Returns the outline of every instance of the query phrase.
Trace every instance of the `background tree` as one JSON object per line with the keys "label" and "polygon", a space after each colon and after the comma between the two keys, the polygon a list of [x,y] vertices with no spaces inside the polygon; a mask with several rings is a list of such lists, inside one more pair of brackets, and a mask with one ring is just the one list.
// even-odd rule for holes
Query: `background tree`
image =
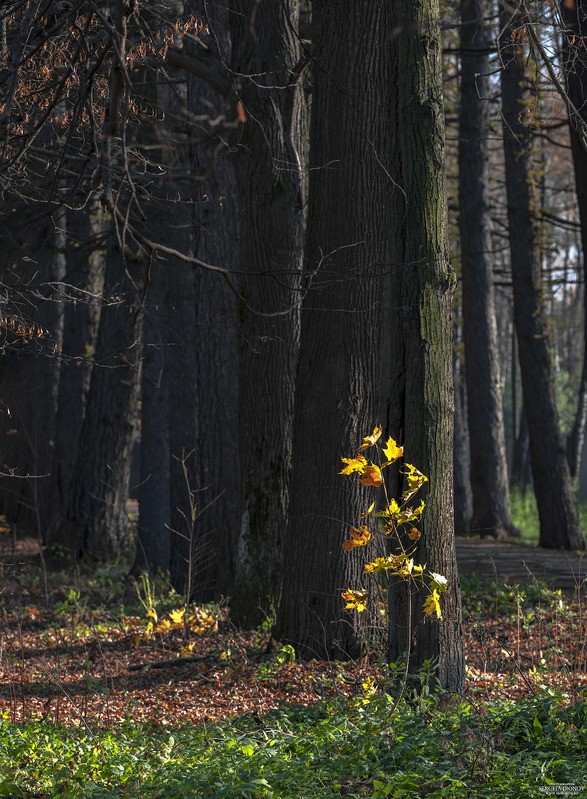
{"label": "background tree", "polygon": [[459,221],[462,297],[463,331],[473,506],[471,529],[474,534],[502,537],[518,533],[511,519],[497,336],[494,305],[488,186],[488,148],[491,81],[489,58],[490,34],[487,20],[488,4],[482,0],[462,0],[460,37],[461,71],[459,127]]}
{"label": "background tree", "polygon": [[241,468],[242,509],[236,557],[233,614],[239,625],[254,627],[275,609],[281,588],[281,562],[283,535],[288,519],[289,478],[296,361],[299,343],[299,279],[302,265],[304,224],[302,155],[304,120],[304,105],[300,80],[300,42],[297,34],[299,10],[298,0],[284,0],[277,5],[257,4],[247,0],[238,0],[232,7],[230,19],[233,48],[231,66],[244,119],[235,153],[240,205],[240,291],[247,304],[240,307],[239,418],[239,448]]}
{"label": "background tree", "polygon": [[540,545],[549,548],[583,549],[585,545],[579,524],[565,449],[561,435],[554,391],[554,383],[547,325],[544,313],[545,289],[541,272],[540,247],[540,211],[537,193],[535,143],[531,129],[537,110],[535,83],[530,73],[531,65],[525,44],[524,26],[527,20],[524,4],[518,3],[508,10],[502,8],[499,44],[502,64],[501,79],[505,165],[515,322],[525,409],[528,427],[533,479],[540,519]]}
{"label": "background tree", "polygon": [[[562,62],[568,96],[574,110],[569,116],[569,126],[579,214],[584,283],[587,272],[587,70],[587,4],[582,0],[562,0],[560,6],[563,40]],[[572,477],[576,477],[579,470],[585,435],[585,426],[587,418],[587,321],[583,326],[584,333],[582,374],[578,392],[577,409],[569,438],[569,462]],[[587,320],[587,292],[583,291],[583,319]]]}

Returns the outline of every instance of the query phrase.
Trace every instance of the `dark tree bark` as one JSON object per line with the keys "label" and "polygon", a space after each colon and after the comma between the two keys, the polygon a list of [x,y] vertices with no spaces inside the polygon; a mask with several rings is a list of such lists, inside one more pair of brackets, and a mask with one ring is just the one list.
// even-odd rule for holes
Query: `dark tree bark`
{"label": "dark tree bark", "polygon": [[55,542],[69,549],[78,558],[106,559],[120,555],[130,544],[126,506],[129,486],[131,453],[134,436],[139,386],[139,369],[141,346],[142,311],[139,300],[144,268],[140,256],[123,257],[117,235],[112,230],[106,260],[102,307],[95,355],[84,421],[80,438],[77,463],[71,485],[65,516],[55,537]]}
{"label": "dark tree bark", "polygon": [[[196,352],[195,375],[198,397],[198,500],[202,510],[198,520],[198,539],[207,544],[210,556],[205,567],[201,569],[194,587],[194,597],[201,602],[231,596],[234,584],[234,564],[240,525],[240,467],[238,447],[238,373],[239,345],[236,296],[219,276],[195,269],[195,340]],[[228,149],[234,135],[216,124],[217,119],[227,113],[226,100],[200,80],[190,77],[188,101],[192,119],[202,120],[191,127],[191,173],[194,180],[194,235],[197,257],[206,262],[236,269],[239,261],[238,204],[235,168]],[[199,2],[193,4],[196,12],[202,4],[211,34],[202,36],[211,58],[228,62],[230,55],[230,41],[226,9]],[[238,284],[236,273],[233,279]]]}
{"label": "dark tree bark", "polygon": [[453,449],[454,461],[454,525],[456,535],[466,536],[471,534],[471,521],[473,510],[473,501],[470,478],[470,463],[469,434],[467,422],[467,403],[466,388],[462,366],[459,361],[458,357],[454,357],[453,369],[455,404],[454,445]]}
{"label": "dark tree bark", "polygon": [[173,270],[168,293],[170,313],[170,340],[166,370],[169,391],[170,419],[169,435],[170,477],[171,583],[179,593],[191,592],[196,572],[208,558],[208,552],[196,551],[196,514],[199,504],[197,496],[198,485],[197,480],[197,388],[194,378],[195,356],[195,295],[193,270],[182,263],[167,263]]}
{"label": "dark tree bark", "polygon": [[[561,14],[563,22],[563,66],[568,95],[576,110],[578,120],[571,116],[569,123],[579,213],[583,269],[583,273],[587,277],[587,46],[587,3],[583,0],[574,0],[574,2],[561,2]],[[587,292],[583,291],[584,325],[584,341],[583,364],[578,396],[578,403],[573,426],[569,436],[568,449],[570,469],[573,478],[578,475],[583,448],[587,415]]]}
{"label": "dark tree bark", "polygon": [[56,417],[54,455],[51,477],[52,498],[46,524],[46,542],[51,545],[65,512],[71,483],[74,474],[90,381],[92,360],[95,349],[99,318],[99,287],[103,272],[103,257],[100,251],[102,227],[101,214],[96,203],[91,201],[87,210],[68,213],[66,257],[67,267],[63,292],[66,298],[64,305],[64,326],[57,415]]}
{"label": "dark tree bark", "polygon": [[315,56],[310,144],[310,174],[304,298],[294,426],[292,492],[284,556],[284,587],[274,635],[292,644],[302,658],[355,658],[365,646],[367,614],[344,612],[340,589],[360,587],[364,579],[361,559],[344,552],[345,527],[355,525],[370,502],[367,489],[339,475],[341,456],[348,456],[373,428],[379,411],[382,338],[383,272],[388,261],[389,159],[388,115],[390,87],[389,63],[390,45],[386,0],[332,3],[323,1],[313,3],[313,41]]}
{"label": "dark tree bark", "polygon": [[540,546],[550,548],[583,549],[585,544],[579,523],[565,448],[561,433],[554,391],[554,377],[544,307],[544,287],[541,274],[539,225],[540,209],[537,194],[538,183],[535,172],[534,140],[531,128],[535,111],[536,89],[529,73],[526,50],[518,32],[525,22],[525,5],[515,2],[509,10],[502,9],[499,43],[502,64],[501,77],[503,117],[503,131],[514,312],[524,403],[528,427],[533,480],[540,520]]}
{"label": "dark tree bark", "polygon": [[453,505],[453,405],[451,303],[455,282],[448,255],[443,102],[439,10],[437,0],[394,0],[390,4],[390,23],[394,36],[392,52],[392,86],[396,86],[391,117],[390,139],[393,149],[391,173],[393,181],[392,234],[392,305],[399,309],[392,318],[392,379],[390,405],[390,431],[404,442],[406,459],[429,477],[422,534],[414,559],[448,578],[447,592],[443,594],[443,619],[425,622],[422,611],[423,593],[394,582],[389,586],[390,618],[389,658],[394,661],[408,653],[411,674],[430,659],[436,664],[438,680],[444,689],[460,692],[465,677],[460,598],[454,540]]}
{"label": "dark tree bark", "polygon": [[462,0],[460,44],[461,54],[461,99],[459,117],[459,225],[461,257],[463,331],[471,469],[471,485],[473,498],[472,533],[500,538],[519,534],[511,519],[505,439],[491,264],[490,260],[491,242],[488,189],[489,165],[488,153],[491,74],[489,61],[490,35],[485,18],[489,9],[486,0]]}
{"label": "dark tree bark", "polygon": [[299,276],[302,264],[304,223],[301,155],[304,105],[299,76],[300,43],[297,34],[298,0],[286,0],[274,5],[237,0],[232,5],[230,19],[233,47],[232,65],[245,118],[235,156],[240,198],[240,266],[243,272],[240,289],[249,306],[241,306],[239,383],[241,482],[243,506],[236,557],[232,611],[237,624],[254,627],[274,611],[280,594],[282,541],[287,519],[296,356],[299,342]]}
{"label": "dark tree bark", "polygon": [[168,572],[170,565],[170,515],[169,388],[165,373],[168,344],[167,283],[173,276],[169,274],[167,265],[153,258],[149,270],[149,280],[145,297],[143,328],[143,348],[141,402],[140,479],[138,494],[139,512],[137,535],[137,546],[133,571],[137,573],[146,570],[155,575],[157,571]]}
{"label": "dark tree bark", "polygon": [[[47,519],[51,505],[51,475],[53,464],[57,403],[61,363],[59,355],[63,338],[63,309],[58,284],[64,278],[66,229],[65,208],[56,205],[51,215],[47,206],[35,205],[35,223],[3,220],[2,238],[7,250],[2,278],[8,294],[3,304],[3,317],[24,329],[44,330],[42,337],[22,335],[5,327],[2,344],[3,356],[0,365],[0,383],[2,402],[1,422],[2,462],[0,472],[30,477],[24,479],[7,477],[3,479],[0,494],[0,512],[26,533],[45,537]],[[30,250],[35,255],[23,263],[20,259]],[[12,213],[27,213],[22,209],[13,209]]]}

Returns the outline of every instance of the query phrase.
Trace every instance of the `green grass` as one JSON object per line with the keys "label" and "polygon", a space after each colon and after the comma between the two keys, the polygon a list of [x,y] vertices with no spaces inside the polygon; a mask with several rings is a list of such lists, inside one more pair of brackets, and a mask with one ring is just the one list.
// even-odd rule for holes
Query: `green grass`
{"label": "green grass", "polygon": [[568,783],[587,791],[587,705],[583,702],[570,707],[551,696],[516,703],[505,701],[478,708],[465,702],[450,710],[441,710],[435,698],[423,697],[410,704],[403,702],[392,716],[390,698],[383,693],[351,703],[336,701],[309,708],[289,705],[262,718],[249,716],[220,724],[161,730],[130,723],[108,731],[60,727],[44,721],[18,726],[0,722],[0,796],[24,797],[32,794],[57,798],[140,797],[147,799],[258,799],[325,799],[333,796],[450,799],[463,796],[512,798],[535,797],[551,785]]}

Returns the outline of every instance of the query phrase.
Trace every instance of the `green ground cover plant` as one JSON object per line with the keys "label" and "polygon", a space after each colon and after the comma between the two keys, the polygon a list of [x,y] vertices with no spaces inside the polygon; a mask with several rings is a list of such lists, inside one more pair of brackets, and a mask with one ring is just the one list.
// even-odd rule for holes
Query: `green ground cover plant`
{"label": "green ground cover plant", "polygon": [[[193,671],[177,678],[173,672],[146,671],[138,684],[115,687],[121,671],[100,677],[100,657],[107,662],[111,652],[130,663],[178,657],[186,643],[181,628],[144,635],[149,618],[139,603],[132,608],[133,594],[119,599],[138,614],[113,620],[103,607],[92,607],[91,596],[101,596],[95,584],[67,589],[51,613],[35,609],[27,592],[4,621],[21,620],[20,650],[5,633],[1,669],[3,684],[12,676],[12,698],[4,689],[0,695],[0,796],[22,799],[174,798],[221,799],[325,799],[330,796],[386,797],[534,797],[568,790],[568,795],[587,795],[587,684],[581,640],[585,639],[583,603],[536,581],[522,587],[471,578],[463,580],[469,678],[465,696],[440,695],[430,691],[428,673],[397,701],[403,665],[387,670],[384,664],[323,664],[298,662],[293,651],[273,642],[267,655],[268,633],[262,630],[246,642],[222,624],[195,638]],[[88,692],[110,706],[110,716],[98,713],[89,702],[84,714],[63,713],[57,721],[46,696],[71,693],[84,679]],[[69,646],[80,653],[80,659],[58,673],[53,662],[39,668],[40,644],[62,657]],[[173,614],[172,600],[160,586],[155,593],[160,620]],[[150,694],[154,705],[149,722],[141,720],[138,710]],[[256,710],[243,712],[234,699],[249,692]],[[202,720],[197,714],[200,704],[217,703]],[[115,710],[126,692],[132,700]],[[228,708],[219,705],[228,695],[234,698]],[[183,723],[173,721],[187,705]],[[176,704],[166,716],[163,708],[175,700]],[[82,659],[87,671],[74,673]]]}
{"label": "green ground cover plant", "polygon": [[164,729],[128,722],[114,730],[63,727],[44,721],[15,727],[4,720],[0,726],[0,795],[14,797],[41,796],[81,798],[122,797],[229,799],[251,798],[299,799],[301,785],[305,799],[323,799],[330,796],[456,798],[466,796],[517,798],[535,796],[554,785],[567,785],[584,795],[587,785],[587,707],[584,701],[571,705],[554,696],[490,703],[483,707],[464,700],[445,710],[434,695],[416,703],[404,701],[390,718],[390,698],[383,689],[349,701],[326,701],[312,707],[290,705],[262,716],[250,715],[225,723]]}
{"label": "green ground cover plant", "polygon": [[[359,663],[300,662],[293,647],[271,639],[270,624],[246,635],[232,626],[227,607],[194,605],[171,590],[164,580],[139,577],[133,585],[112,571],[40,576],[38,564],[6,571],[0,634],[0,797],[19,799],[321,799],[338,796],[395,799],[478,797],[514,799],[544,795],[587,796],[587,622],[583,582],[572,596],[532,577],[523,585],[472,576],[461,576],[468,682],[462,696],[434,690],[434,663],[407,679],[405,662],[385,663],[374,650]],[[386,496],[384,511],[371,506],[365,513],[377,521],[352,528],[342,545],[349,553],[368,544],[373,536],[396,536],[400,550],[393,560],[385,551],[364,568],[379,564],[399,577],[428,577],[411,558],[423,502],[416,511],[407,504],[427,478],[407,465],[408,486],[399,505]],[[377,443],[378,427],[344,468],[375,488],[382,486],[381,469],[402,455],[391,438],[378,465],[360,454]],[[439,623],[442,576],[432,573],[426,583],[429,623]],[[342,596],[360,612],[358,593],[349,589]]]}

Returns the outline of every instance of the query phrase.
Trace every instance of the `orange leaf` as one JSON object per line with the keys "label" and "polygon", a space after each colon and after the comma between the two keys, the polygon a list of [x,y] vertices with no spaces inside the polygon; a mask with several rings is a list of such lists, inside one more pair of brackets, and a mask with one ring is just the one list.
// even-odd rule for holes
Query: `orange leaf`
{"label": "orange leaf", "polygon": [[343,543],[343,548],[348,552],[352,551],[355,547],[365,546],[371,539],[371,533],[366,525],[362,525],[358,528],[351,527],[348,532],[350,537],[348,540]]}
{"label": "orange leaf", "polygon": [[377,487],[383,485],[383,479],[380,468],[374,464],[370,464],[363,469],[362,475],[359,479],[360,483],[366,486],[373,486]]}

